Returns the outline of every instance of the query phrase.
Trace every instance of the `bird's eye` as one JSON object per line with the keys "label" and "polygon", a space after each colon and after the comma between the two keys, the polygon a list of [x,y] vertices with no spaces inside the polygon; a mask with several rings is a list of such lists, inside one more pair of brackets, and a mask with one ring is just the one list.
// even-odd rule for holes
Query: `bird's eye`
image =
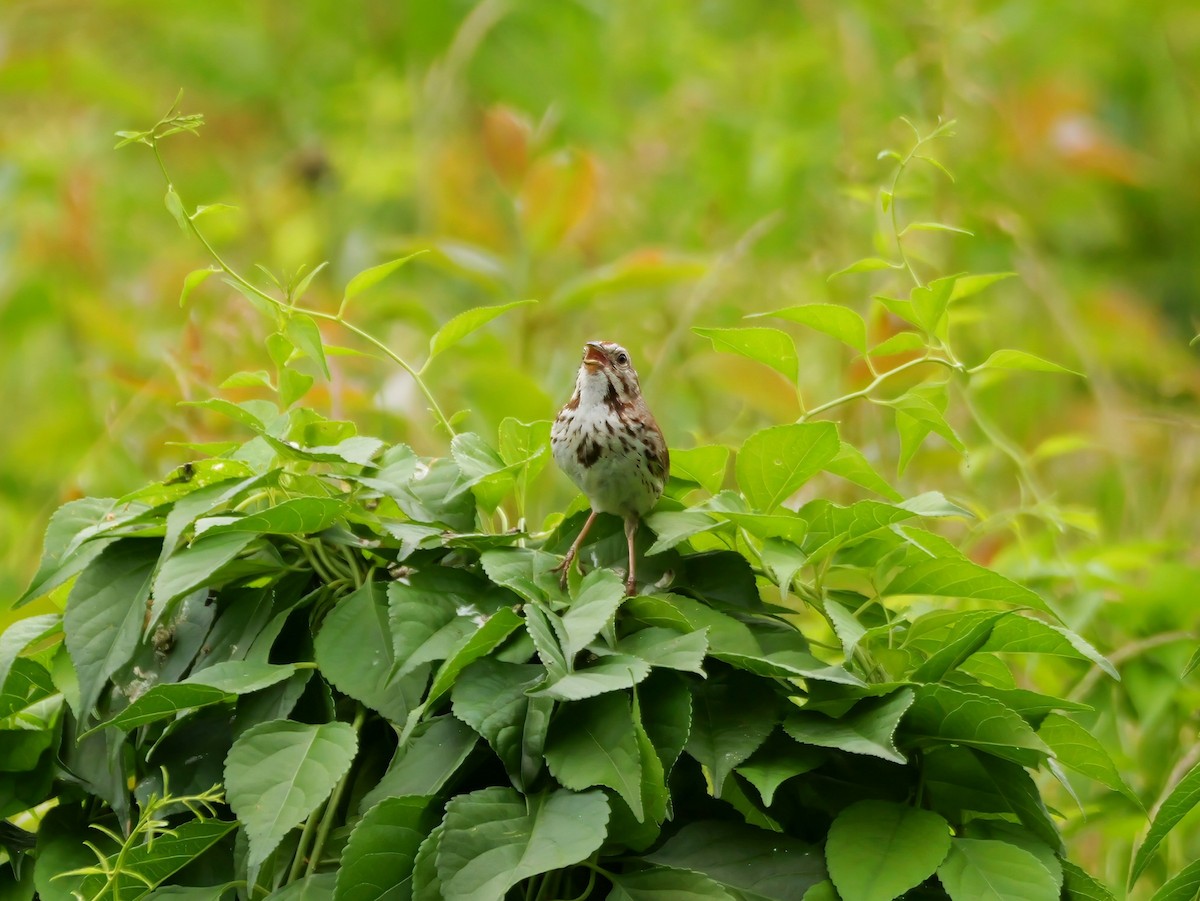
{"label": "bird's eye", "polygon": [[627,365],[629,361],[628,355],[622,352],[616,356],[616,362],[620,365]]}

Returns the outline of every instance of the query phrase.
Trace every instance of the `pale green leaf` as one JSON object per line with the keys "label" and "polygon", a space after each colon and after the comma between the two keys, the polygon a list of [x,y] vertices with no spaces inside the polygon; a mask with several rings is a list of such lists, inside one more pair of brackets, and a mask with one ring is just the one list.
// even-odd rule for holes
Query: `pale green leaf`
{"label": "pale green leaf", "polygon": [[710,340],[715,350],[742,355],[771,367],[793,383],[798,379],[798,359],[794,342],[788,334],[778,329],[766,328],[703,328],[693,327],[693,332]]}

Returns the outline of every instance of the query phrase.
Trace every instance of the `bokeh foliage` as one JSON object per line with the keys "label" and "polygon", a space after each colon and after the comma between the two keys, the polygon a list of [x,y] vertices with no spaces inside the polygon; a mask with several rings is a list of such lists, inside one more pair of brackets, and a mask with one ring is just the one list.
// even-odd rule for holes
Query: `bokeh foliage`
{"label": "bokeh foliage", "polygon": [[[5,8],[8,34],[0,69],[0,367],[7,422],[0,458],[0,604],[16,597],[33,569],[46,517],[61,502],[82,494],[118,496],[194,456],[170,442],[226,439],[228,424],[176,400],[208,398],[231,372],[264,368],[261,322],[245,301],[212,278],[178,309],[183,275],[208,262],[160,209],[161,176],[141,153],[111,153],[113,130],[156,118],[181,86],[210,122],[203,142],[177,137],[165,150],[189,203],[233,202],[240,209],[205,220],[214,242],[247,272],[254,261],[286,273],[329,259],[306,300],[335,309],[347,277],[367,266],[423,248],[431,251],[362,297],[357,320],[415,359],[439,324],[468,307],[538,297],[432,366],[428,377],[448,410],[471,409],[463,426],[492,435],[502,418],[543,419],[564,399],[582,340],[608,336],[629,345],[671,444],[737,443],[758,426],[798,416],[794,391],[766,368],[713,350],[691,327],[742,326],[741,316],[818,300],[866,310],[869,294],[900,289],[878,272],[826,278],[871,247],[889,250],[877,192],[891,165],[875,152],[909,140],[901,114],[922,123],[956,117],[959,135],[942,153],[958,180],[925,170],[900,200],[973,232],[974,238],[931,233],[918,244],[938,272],[1015,270],[1019,276],[991,287],[959,346],[1022,348],[1086,372],[1088,380],[1007,377],[976,401],[1027,463],[1063,530],[1013,511],[1029,503],[1015,464],[965,421],[968,456],[927,449],[896,482],[909,497],[929,488],[971,497],[981,524],[960,538],[972,557],[1044,584],[1070,585],[1069,621],[1121,666],[1119,686],[1039,664],[1024,676],[1050,693],[1074,695],[1098,708],[1092,723],[1148,806],[1198,756],[1195,680],[1179,678],[1194,648],[1200,536],[1200,371],[1188,342],[1197,329],[1195,242],[1200,226],[1194,72],[1200,71],[1200,14],[1187,2],[1104,2],[1073,11],[1031,2],[782,4],[770,2],[483,3],[383,5],[20,3]],[[306,402],[430,454],[445,450],[410,380],[382,361],[345,355]],[[1140,816],[1085,794],[1086,821],[1063,795],[1073,853],[1118,884]],[[819,399],[863,387],[871,375],[834,341],[798,327],[802,388]],[[899,458],[888,412],[864,405],[842,411],[842,431],[878,462]],[[529,496],[534,525],[571,500],[565,480],[547,471]],[[1177,864],[1200,853],[1195,830],[1177,830],[1170,849]],[[895,324],[873,320],[875,340]]]}

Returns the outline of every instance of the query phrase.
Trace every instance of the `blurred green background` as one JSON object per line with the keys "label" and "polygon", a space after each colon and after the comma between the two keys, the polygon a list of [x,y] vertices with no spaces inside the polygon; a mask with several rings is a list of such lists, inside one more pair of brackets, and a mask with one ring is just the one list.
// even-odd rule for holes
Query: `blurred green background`
{"label": "blurred green background", "polygon": [[[888,276],[826,277],[853,259],[888,251],[875,194],[890,170],[877,151],[910,143],[904,115],[927,129],[940,117],[958,119],[957,136],[939,149],[956,183],[929,169],[913,179],[903,210],[970,229],[976,237],[932,235],[918,246],[927,272],[1015,270],[1019,275],[988,290],[960,339],[981,360],[996,347],[1018,347],[1086,372],[1087,380],[1031,375],[999,381],[983,398],[989,416],[1030,457],[1042,484],[1072,528],[1058,536],[1002,514],[1019,503],[1014,467],[977,434],[967,459],[933,447],[897,483],[907,493],[937,488],[991,514],[971,553],[1035,579],[1071,578],[1073,622],[1122,663],[1124,683],[1106,688],[1102,734],[1113,742],[1149,802],[1196,748],[1199,691],[1178,677],[1193,649],[1200,589],[1200,348],[1187,345],[1200,326],[1200,6],[1189,0],[1104,0],[1079,6],[1033,2],[779,2],[775,0],[330,3],[15,2],[0,14],[0,611],[19,594],[36,565],[45,521],[57,505],[79,495],[120,496],[194,455],[171,442],[219,440],[233,427],[177,401],[208,398],[233,371],[266,368],[265,325],[244,300],[213,278],[179,308],[182,276],[209,261],[162,208],[163,180],[146,147],[112,150],[117,129],[150,127],[184,88],[183,112],[204,112],[209,125],[165,144],[166,159],[186,204],[229,202],[239,209],[203,220],[215,245],[244,272],[258,261],[283,274],[328,259],[305,302],[333,310],[346,280],[361,268],[422,248],[430,252],[357,300],[355,319],[418,364],[435,326],[470,306],[537,297],[436,362],[429,379],[446,410],[470,409],[464,427],[491,434],[501,418],[548,419],[567,396],[583,340],[605,336],[629,346],[672,445],[739,440],[755,427],[796,417],[795,393],[770,370],[717,353],[689,327],[739,324],[744,315],[810,301],[848,303],[863,312]],[[444,447],[409,380],[387,362],[348,355],[306,401],[377,435],[433,453]],[[828,338],[799,331],[804,395],[814,403],[866,384],[866,372]],[[866,405],[839,409],[843,432],[889,471],[897,453],[885,414]],[[1072,841],[1102,874],[1108,846],[1141,828],[1136,813],[1073,821]],[[569,500],[567,481],[548,471],[530,515],[537,522]]]}

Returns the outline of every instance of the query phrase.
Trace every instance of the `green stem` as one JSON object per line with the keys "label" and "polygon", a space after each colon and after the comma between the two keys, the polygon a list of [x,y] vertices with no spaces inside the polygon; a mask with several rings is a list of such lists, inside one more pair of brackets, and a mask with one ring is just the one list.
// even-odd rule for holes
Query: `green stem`
{"label": "green stem", "polygon": [[299,879],[304,866],[306,848],[308,847],[318,823],[318,810],[314,810],[307,819],[299,840],[286,882],[289,884]]}
{"label": "green stem", "polygon": [[[305,873],[306,877],[313,874],[318,864],[329,834],[333,826],[342,797],[348,785],[352,773],[348,769],[336,787],[325,809]],[[365,720],[365,708],[359,704],[352,724],[357,737]]]}
{"label": "green stem", "polygon": [[828,410],[857,399],[867,397],[886,381],[896,375],[924,363],[936,363],[952,369],[956,368],[952,362],[930,354],[926,354],[879,374],[865,387],[829,401],[809,410],[798,418],[797,422],[807,422],[813,417]]}

